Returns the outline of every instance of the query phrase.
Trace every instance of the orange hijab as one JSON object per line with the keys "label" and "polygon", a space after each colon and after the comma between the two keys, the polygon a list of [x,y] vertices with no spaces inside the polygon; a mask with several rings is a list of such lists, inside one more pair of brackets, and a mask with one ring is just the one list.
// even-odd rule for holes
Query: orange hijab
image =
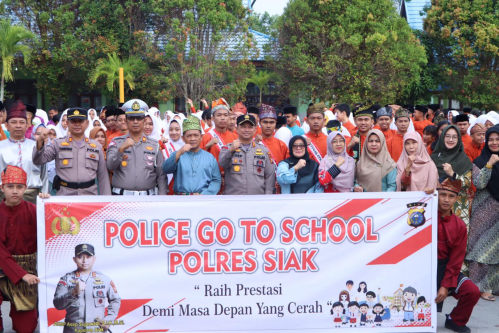
{"label": "orange hijab", "polygon": [[105,143],[104,147],[102,147],[104,150],[105,151],[107,147],[107,137],[106,133],[103,128],[99,127],[95,127],[90,131],[89,136],[89,138],[95,140],[96,136],[99,131],[102,131],[104,135],[105,139]]}

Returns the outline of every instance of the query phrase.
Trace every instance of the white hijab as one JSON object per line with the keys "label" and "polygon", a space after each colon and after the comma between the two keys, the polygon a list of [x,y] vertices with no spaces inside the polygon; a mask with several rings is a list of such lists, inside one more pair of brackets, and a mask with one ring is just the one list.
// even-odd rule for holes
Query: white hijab
{"label": "white hijab", "polygon": [[[485,124],[488,119],[487,115],[485,114],[480,115],[478,118],[477,118],[475,123],[478,123],[482,125],[486,125]],[[470,127],[471,129],[471,126]]]}
{"label": "white hijab", "polygon": [[[89,123],[90,123],[94,124],[93,123],[94,120],[99,119],[99,117],[96,110],[92,108],[91,108],[89,109],[88,110],[88,117]],[[93,119],[92,118],[90,115],[90,111],[94,110],[92,111],[94,111],[95,115]]]}
{"label": "white hijab", "polygon": [[163,122],[163,126],[165,129],[165,131],[169,129],[168,128],[170,122],[173,118],[175,114],[170,110],[167,110],[164,114]]}
{"label": "white hijab", "polygon": [[55,130],[57,135],[57,138],[62,138],[66,137],[68,133],[68,129],[66,128],[65,130],[62,126],[62,121],[65,115],[67,118],[67,114],[68,110],[67,108],[62,114],[57,125],[56,126]]}
{"label": "white hijab", "polygon": [[93,120],[91,120],[90,114],[88,117],[88,121],[89,123],[86,130],[85,131],[85,137],[89,138],[90,132],[95,126],[94,127],[94,122],[97,121],[99,122],[100,126],[106,133],[107,129],[103,123],[98,117]]}
{"label": "white hijab", "polygon": [[285,126],[283,126],[277,130],[274,136],[276,138],[282,141],[286,144],[287,148],[289,146],[289,142],[290,140],[293,136],[291,130],[290,130]]}
{"label": "white hijab", "polygon": [[[182,122],[184,122],[176,119],[172,119],[169,123],[168,126],[168,130],[166,134],[167,134],[169,142],[173,145],[176,151],[177,151],[182,148],[185,144],[182,138],[183,129]],[[169,133],[169,128],[171,124],[174,121],[179,124],[180,128],[180,136],[179,140],[175,141],[170,138]]]}
{"label": "white hijab", "polygon": [[35,116],[39,117],[43,120],[43,124],[45,125],[48,124],[48,116],[46,112],[44,110],[40,109],[36,109],[36,111]]}
{"label": "white hijab", "polygon": [[148,111],[149,114],[157,118],[160,118],[160,110],[157,108],[153,106],[154,107],[150,107]]}
{"label": "white hijab", "polygon": [[148,115],[151,119],[153,123],[153,128],[152,132],[149,136],[149,138],[154,139],[152,140],[159,141],[161,138],[161,129],[160,120],[157,116],[156,118],[154,110],[148,109],[150,110],[146,113],[146,118]]}
{"label": "white hijab", "polygon": [[487,114],[487,120],[489,120],[494,126],[498,124],[499,122],[499,114],[495,111],[489,111]]}

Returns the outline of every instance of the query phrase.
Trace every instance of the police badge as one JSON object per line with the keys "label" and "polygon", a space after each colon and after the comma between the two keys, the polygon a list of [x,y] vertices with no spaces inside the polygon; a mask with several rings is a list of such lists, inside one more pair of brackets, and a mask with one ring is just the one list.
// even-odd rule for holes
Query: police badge
{"label": "police badge", "polygon": [[407,208],[409,208],[407,221],[409,225],[416,228],[421,226],[425,224],[426,220],[425,215],[425,209],[424,209],[427,205],[426,203],[420,202],[413,202],[415,203],[411,203],[407,204]]}
{"label": "police badge", "polygon": [[132,109],[135,113],[136,112],[140,110],[140,105],[136,100],[132,105]]}

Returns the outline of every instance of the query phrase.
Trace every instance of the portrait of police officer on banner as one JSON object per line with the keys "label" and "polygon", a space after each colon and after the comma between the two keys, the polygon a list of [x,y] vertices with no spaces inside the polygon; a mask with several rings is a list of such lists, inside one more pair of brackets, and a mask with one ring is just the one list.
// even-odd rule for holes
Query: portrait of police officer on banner
{"label": "portrait of police officer on banner", "polygon": [[73,259],[76,265],[76,270],[68,273],[63,276],[58,283],[55,293],[53,302],[56,309],[61,310],[66,310],[64,328],[63,333],[100,331],[111,332],[119,311],[121,300],[114,283],[110,278],[103,274],[93,270],[96,259],[94,247],[90,244],[80,244],[75,247],[75,256]]}

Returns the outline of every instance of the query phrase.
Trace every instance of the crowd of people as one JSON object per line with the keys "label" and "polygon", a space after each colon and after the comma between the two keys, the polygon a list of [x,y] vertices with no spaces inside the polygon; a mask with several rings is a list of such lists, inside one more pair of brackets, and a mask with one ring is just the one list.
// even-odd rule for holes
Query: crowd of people
{"label": "crowd of people", "polygon": [[[333,104],[330,108],[323,103],[309,104],[304,120],[299,118],[297,107],[288,105],[278,108],[265,104],[247,107],[242,103],[231,106],[221,97],[210,104],[202,100],[198,111],[189,99],[190,115],[166,111],[162,119],[160,110],[136,98],[118,106],[106,106],[100,110],[72,107],[61,112],[56,108],[44,111],[18,101],[0,107],[0,169],[2,173],[2,202],[0,209],[0,287],[3,297],[14,302],[1,281],[15,285],[24,281],[29,284],[37,283],[35,272],[21,268],[16,256],[33,253],[11,235],[22,238],[27,228],[9,225],[7,221],[32,220],[32,214],[18,212],[32,209],[39,194],[66,195],[233,195],[356,192],[423,191],[429,194],[439,190],[439,285],[437,301],[442,302],[448,294],[454,294],[460,301],[446,321],[446,326],[458,332],[470,331],[465,325],[478,298],[494,301],[499,288],[499,114],[493,111],[484,113],[465,108],[462,112],[441,109],[440,105],[393,106]],[[13,320],[22,311],[13,306],[11,312]],[[24,325],[25,321],[17,320],[17,325]],[[463,266],[467,275],[460,273]]]}

